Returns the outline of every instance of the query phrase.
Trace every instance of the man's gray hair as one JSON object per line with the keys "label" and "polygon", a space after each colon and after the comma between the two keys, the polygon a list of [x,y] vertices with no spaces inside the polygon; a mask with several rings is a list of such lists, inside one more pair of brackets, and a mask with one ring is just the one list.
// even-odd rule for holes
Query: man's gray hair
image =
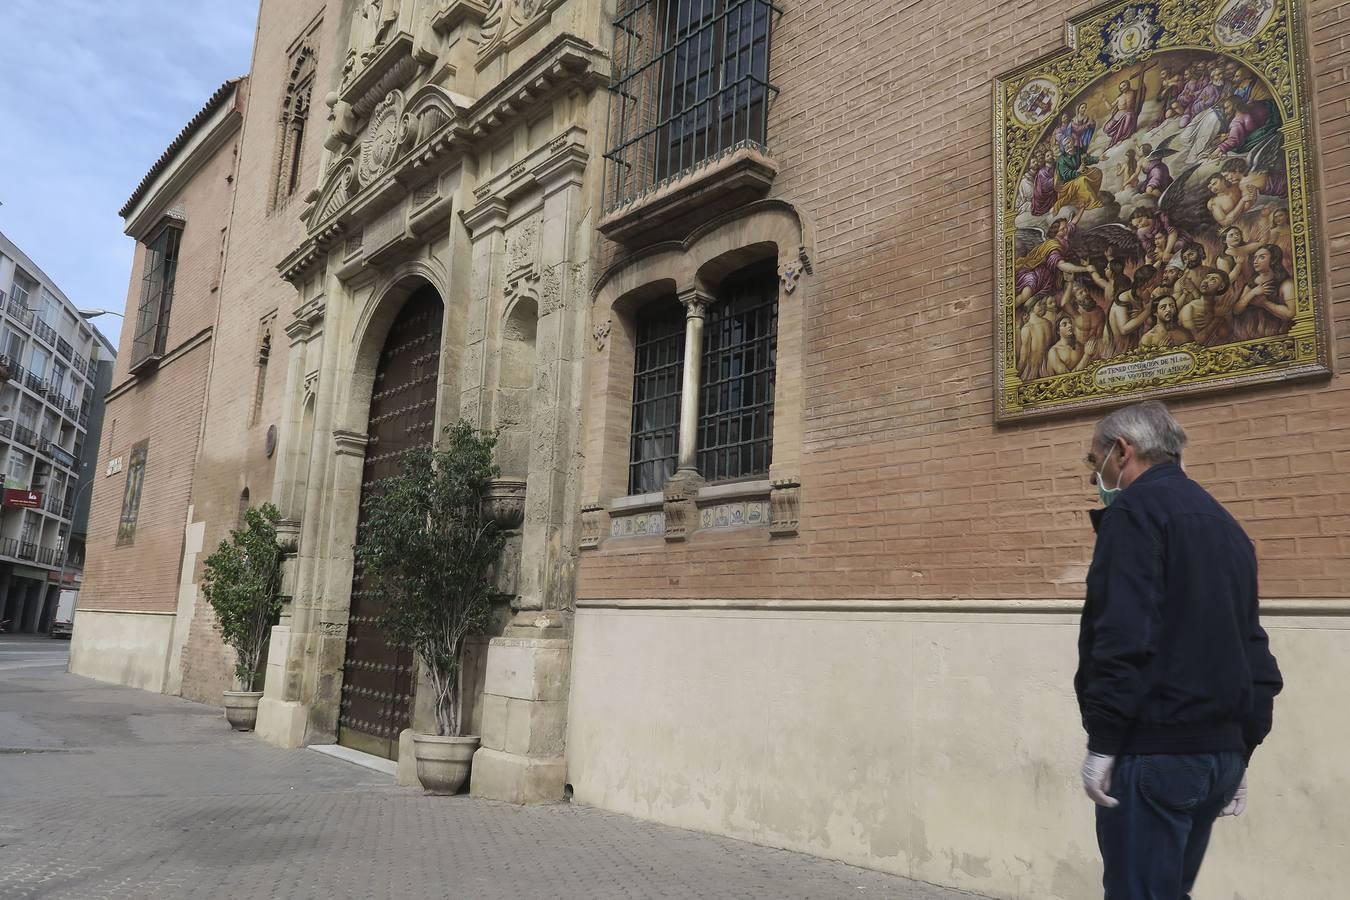
{"label": "man's gray hair", "polygon": [[1122,437],[1135,448],[1142,460],[1150,463],[1179,462],[1187,439],[1184,431],[1161,401],[1149,401],[1118,409],[1104,418],[1097,424],[1094,434],[1094,448],[1108,450]]}

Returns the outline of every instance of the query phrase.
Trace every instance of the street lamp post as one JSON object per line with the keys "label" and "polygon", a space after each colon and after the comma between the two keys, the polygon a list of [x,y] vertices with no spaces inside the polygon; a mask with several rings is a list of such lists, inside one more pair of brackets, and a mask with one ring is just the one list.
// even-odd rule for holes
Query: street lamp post
{"label": "street lamp post", "polygon": [[[70,540],[73,534],[74,517],[71,521],[71,533],[67,535],[62,548],[62,562],[58,578],[58,606],[60,601],[60,592],[65,589],[65,576],[70,550]],[[90,490],[96,481],[92,477],[85,485],[77,490],[75,497],[73,514],[77,514],[81,496],[84,492]],[[89,467],[86,461],[82,466],[86,471]]]}

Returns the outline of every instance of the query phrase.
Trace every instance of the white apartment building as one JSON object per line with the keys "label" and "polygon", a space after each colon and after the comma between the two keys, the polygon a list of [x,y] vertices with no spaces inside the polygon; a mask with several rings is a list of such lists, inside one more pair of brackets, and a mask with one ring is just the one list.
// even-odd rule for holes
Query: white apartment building
{"label": "white apartment building", "polygon": [[83,559],[84,534],[102,420],[103,397],[110,384],[114,348],[36,264],[0,232],[0,470],[4,490],[0,505],[0,621],[6,631],[48,631],[62,580],[67,586],[78,586]]}

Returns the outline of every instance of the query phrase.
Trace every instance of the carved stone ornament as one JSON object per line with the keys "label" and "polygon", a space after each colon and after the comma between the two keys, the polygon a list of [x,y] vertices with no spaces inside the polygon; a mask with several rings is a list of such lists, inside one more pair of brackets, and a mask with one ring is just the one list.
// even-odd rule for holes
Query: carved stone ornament
{"label": "carved stone ornament", "polygon": [[300,537],[300,521],[293,519],[283,519],[276,522],[276,535],[278,547],[284,555],[291,556],[297,553]]}
{"label": "carved stone ornament", "polygon": [[517,528],[523,523],[525,507],[526,482],[521,480],[498,478],[491,481],[483,495],[486,512],[501,529],[508,530]]}
{"label": "carved stone ornament", "polygon": [[533,219],[520,226],[518,230],[509,238],[509,255],[510,269],[513,271],[533,265],[537,250],[539,222]]}
{"label": "carved stone ornament", "polygon": [[375,109],[367,126],[360,153],[359,173],[363,184],[368,184],[388,170],[395,160],[406,138],[407,131],[404,113],[404,99],[401,91],[391,91]]}
{"label": "carved stone ornament", "polygon": [[540,289],[539,308],[540,317],[554,312],[562,308],[563,302],[561,278],[559,272],[566,264],[559,263],[544,270]]}
{"label": "carved stone ornament", "polygon": [[606,320],[596,327],[593,332],[593,336],[595,343],[596,351],[604,351],[612,326],[612,320]]}
{"label": "carved stone ornament", "polygon": [[785,257],[779,264],[778,272],[784,293],[791,294],[795,288],[802,274],[811,273],[811,267],[805,248],[801,248],[796,257]]}
{"label": "carved stone ornament", "polygon": [[678,542],[686,540],[688,534],[698,528],[698,511],[695,500],[704,480],[695,472],[679,472],[666,483],[664,491],[663,506],[665,529],[664,535],[667,542]]}
{"label": "carved stone ornament", "polygon": [[582,531],[580,539],[580,550],[597,549],[603,536],[607,531],[606,522],[608,518],[605,508],[599,504],[587,504],[581,508]]}
{"label": "carved stone ornament", "polygon": [[793,535],[798,532],[799,520],[799,503],[800,483],[794,478],[775,479],[771,482],[770,505],[770,533],[774,535]]}

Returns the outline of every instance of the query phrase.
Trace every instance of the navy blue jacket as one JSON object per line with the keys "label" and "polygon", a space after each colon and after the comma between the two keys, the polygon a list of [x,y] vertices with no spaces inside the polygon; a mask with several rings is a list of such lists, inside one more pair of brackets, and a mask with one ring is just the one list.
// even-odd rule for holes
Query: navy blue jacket
{"label": "navy blue jacket", "polygon": [[1283,682],[1259,619],[1257,566],[1253,544],[1235,519],[1212,497],[1173,463],[1151,466],[1093,518],[1097,535],[1080,629],[1079,664],[1074,684],[1090,751],[1109,755],[1241,751],[1249,756],[1271,729],[1273,701]]}

